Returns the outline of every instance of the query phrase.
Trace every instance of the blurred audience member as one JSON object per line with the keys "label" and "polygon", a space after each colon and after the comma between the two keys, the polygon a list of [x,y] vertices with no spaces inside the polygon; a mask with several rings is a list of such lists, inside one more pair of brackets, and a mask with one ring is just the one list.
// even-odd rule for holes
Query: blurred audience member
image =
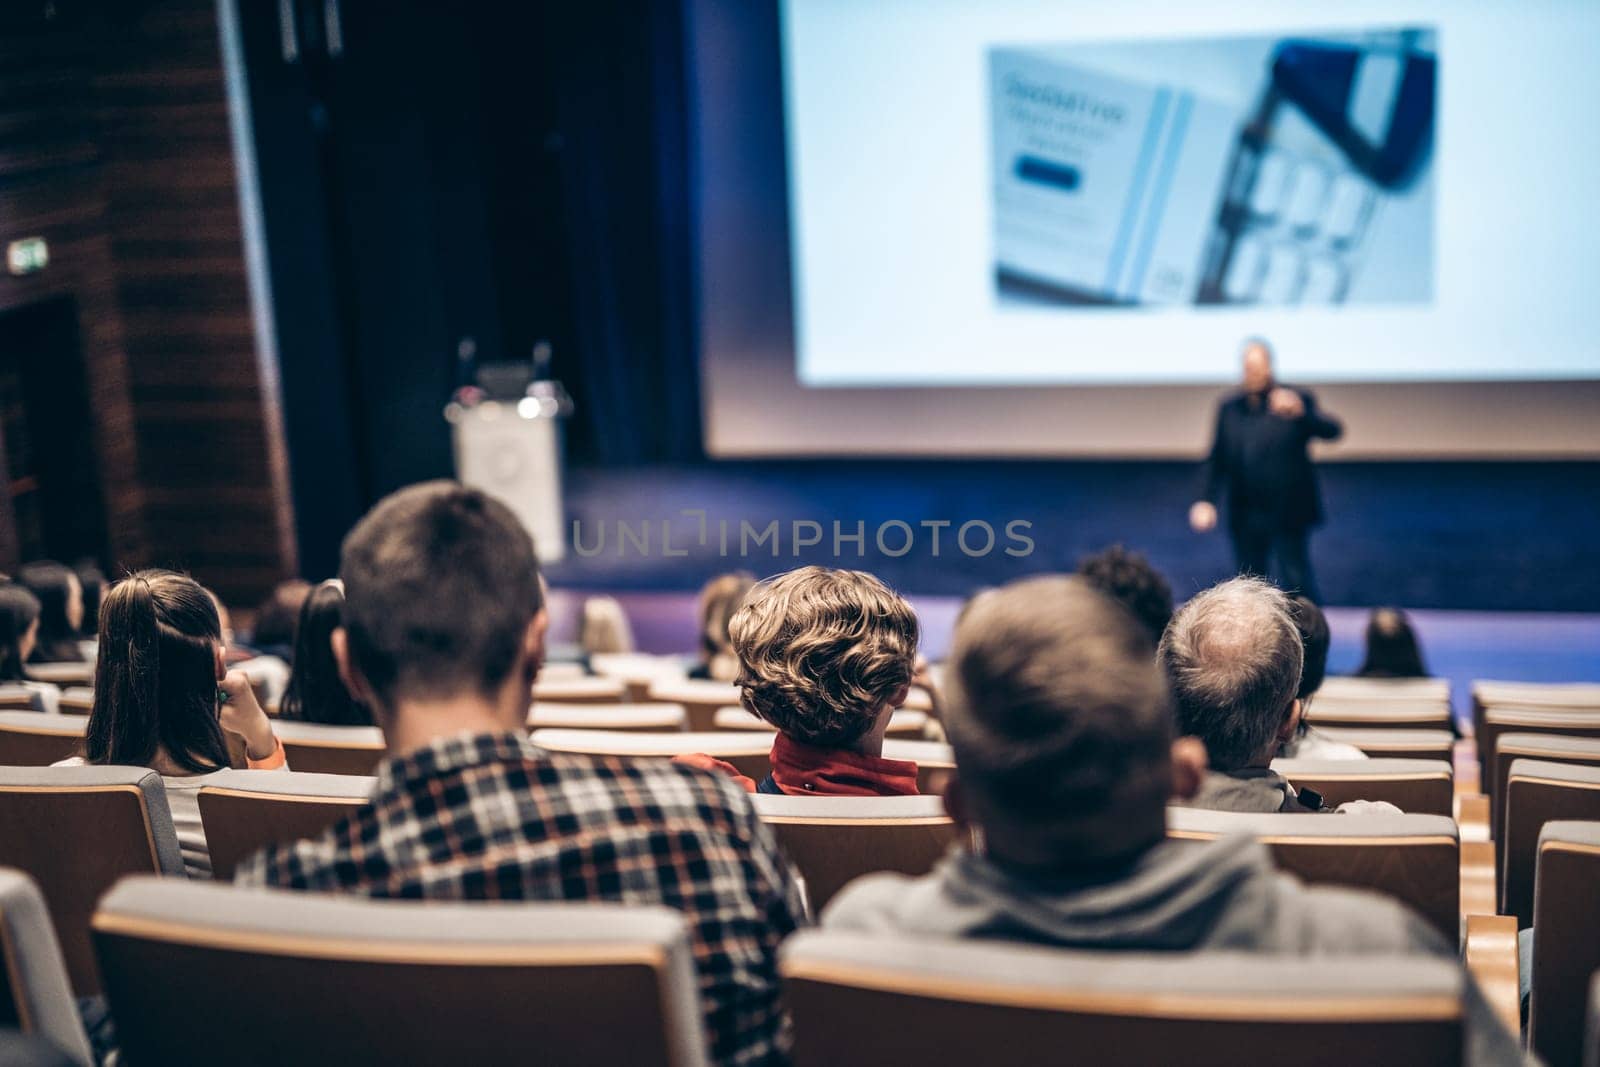
{"label": "blurred audience member", "polygon": [[[822,915],[823,926],[849,931],[1004,941],[1100,951],[1249,953],[1314,958],[1411,954],[1455,959],[1456,947],[1396,901],[1370,892],[1303,884],[1275,869],[1268,848],[1250,837],[1230,835],[1206,842],[1167,839],[1165,803],[1197,789],[1205,755],[1194,738],[1175,738],[1168,691],[1145,632],[1126,612],[1079,578],[1043,577],[1015,582],[976,603],[957,630],[944,686],[957,778],[945,797],[953,817],[984,843],[978,850],[959,843],[927,877],[873,874],[846,886]],[[1518,1062],[1518,1043],[1496,1019],[1469,974],[1463,970],[1467,1063],[1478,1065]]]}
{"label": "blurred audience member", "polygon": [[312,588],[309,582],[297,577],[279,583],[258,607],[249,644],[257,653],[277,656],[287,661],[292,659],[297,620]]}
{"label": "blurred audience member", "polygon": [[22,565],[17,578],[38,599],[40,606],[38,639],[29,662],[83,662],[85,658],[79,644],[79,632],[84,620],[84,601],[78,576],[68,567],[53,561],[36,561]]}
{"label": "blurred audience member", "polygon": [[1126,549],[1122,544],[1116,544],[1080,560],[1077,573],[1089,581],[1091,585],[1123,604],[1147,630],[1153,646],[1158,643],[1172,617],[1174,604],[1170,585],[1142,554]]}
{"label": "blurred audience member", "polygon": [[1301,636],[1304,653],[1304,664],[1297,696],[1301,704],[1301,714],[1295,735],[1283,745],[1279,754],[1285,758],[1363,760],[1369,758],[1362,750],[1353,745],[1333,740],[1310,726],[1308,715],[1315,694],[1324,680],[1331,639],[1331,633],[1325,616],[1319,607],[1303,596],[1290,596],[1290,612]]}
{"label": "blurred audience member", "polygon": [[242,672],[250,683],[260,703],[268,707],[277,705],[288,682],[290,671],[289,663],[279,656],[259,653],[252,647],[239,643],[231,623],[231,613],[219,596],[207,589],[220,622],[225,662],[231,668]]}
{"label": "blurred audience member", "polygon": [[[1211,767],[1191,805],[1220,810],[1268,812],[1316,812],[1324,810],[1320,796],[1309,790],[1300,793],[1269,764],[1298,728],[1302,706],[1298,696],[1305,654],[1287,595],[1258,578],[1242,577],[1226,581],[1194,596],[1177,612],[1160,645],[1159,656],[1171,685],[1180,730],[1203,741]],[[1398,812],[1392,804],[1356,800],[1337,809],[1352,812]]]}
{"label": "blurred audience member", "polygon": [[344,618],[331,640],[341,674],[384,731],[390,758],[379,767],[373,797],[318,838],[275,846],[241,865],[235,883],[384,897],[515,900],[597,900],[670,906],[686,914],[711,1057],[718,1063],[779,1063],[786,1053],[777,970],[777,946],[801,919],[799,891],[771,836],[739,789],[724,778],[661,762],[554,755],[534,747],[525,735],[529,690],[543,657],[547,623],[532,540],[509,508],[483,493],[447,481],[413,486],[383,499],[349,534],[343,545]]}
{"label": "blurred audience member", "polygon": [[[917,764],[882,757],[884,736],[893,710],[905,700],[912,679],[919,635],[918,621],[909,604],[877,578],[864,572],[805,566],[754,585],[730,623],[730,635],[741,666],[737,680],[745,707],[778,730],[770,758],[771,774],[758,784],[741,777],[746,788],[769,794],[859,796],[916,794]],[[737,775],[731,766],[701,754],[680,759]]]}
{"label": "blurred audience member", "polygon": [[625,609],[616,598],[609,596],[590,596],[583,601],[580,614],[579,641],[585,658],[597,654],[627,653],[635,651],[635,641]]}
{"label": "blurred audience member", "polygon": [[729,623],[756,582],[749,572],[733,572],[711,579],[702,589],[699,596],[699,661],[689,672],[689,678],[733,682],[737,676],[739,664],[729,636]]}
{"label": "blurred audience member", "polygon": [[257,769],[285,768],[284,753],[244,674],[225,669],[221,623],[209,592],[189,577],[160,569],[135,572],[109,589],[102,604],[94,697],[85,737],[84,754],[57,765],[117,765],[149,767],[161,774],[186,869],[192,877],[210,878],[211,866],[198,805],[198,792],[212,774],[231,766],[226,732],[242,738],[247,766]]}
{"label": "blurred audience member", "polygon": [[295,629],[296,636],[289,679],[280,703],[279,719],[335,725],[374,725],[370,712],[352,697],[340,677],[331,642],[333,633],[341,626],[344,597],[342,583],[335,579],[317,585],[303,601]]}
{"label": "blurred audience member", "polygon": [[1357,672],[1357,676],[1377,678],[1415,678],[1428,676],[1416,634],[1405,612],[1398,608],[1386,607],[1374,610],[1371,614],[1366,632],[1366,650],[1363,662]]}
{"label": "blurred audience member", "polygon": [[104,591],[108,583],[105,575],[95,561],[90,559],[79,560],[74,570],[79,580],[83,605],[83,617],[79,630],[80,638],[91,641],[96,637],[98,630],[98,611]]}
{"label": "blurred audience member", "polygon": [[25,586],[4,579],[0,584],[0,686],[15,694],[25,690],[36,711],[53,713],[59,710],[60,689],[52,684],[28,680],[24,666],[36,642],[39,626],[40,605],[38,600]]}

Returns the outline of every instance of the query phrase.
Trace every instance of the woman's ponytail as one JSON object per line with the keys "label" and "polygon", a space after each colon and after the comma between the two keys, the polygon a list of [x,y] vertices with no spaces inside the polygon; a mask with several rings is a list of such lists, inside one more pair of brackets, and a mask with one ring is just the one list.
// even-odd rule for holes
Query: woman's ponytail
{"label": "woman's ponytail", "polygon": [[103,599],[100,612],[98,660],[93,705],[84,745],[88,761],[95,764],[147,765],[155,757],[160,735],[160,708],[161,646],[158,607],[146,574],[137,572],[113,586]]}

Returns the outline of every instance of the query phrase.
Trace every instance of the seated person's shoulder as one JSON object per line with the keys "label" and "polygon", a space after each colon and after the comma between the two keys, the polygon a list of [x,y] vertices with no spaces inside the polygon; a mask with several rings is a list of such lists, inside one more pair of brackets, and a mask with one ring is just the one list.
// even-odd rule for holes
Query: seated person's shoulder
{"label": "seated person's shoulder", "polygon": [[[1263,949],[1302,955],[1372,955],[1387,954],[1454,955],[1451,949],[1434,929],[1403,904],[1383,894],[1361,889],[1323,885],[1307,886],[1291,875],[1280,873],[1271,881],[1271,899],[1261,902],[1266,914],[1255,917],[1262,921]],[[1236,920],[1248,923],[1252,917],[1235,915]]]}

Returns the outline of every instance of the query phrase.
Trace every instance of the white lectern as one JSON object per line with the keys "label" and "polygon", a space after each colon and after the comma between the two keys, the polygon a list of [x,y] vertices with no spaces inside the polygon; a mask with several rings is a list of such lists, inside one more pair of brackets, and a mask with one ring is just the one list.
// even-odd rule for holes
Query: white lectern
{"label": "white lectern", "polygon": [[462,388],[444,412],[451,425],[457,477],[462,483],[494,495],[508,505],[531,534],[541,563],[559,561],[565,556],[565,529],[562,499],[562,421],[571,409],[571,401],[558,383],[548,380],[532,382],[526,395],[514,400],[488,399],[479,389]]}

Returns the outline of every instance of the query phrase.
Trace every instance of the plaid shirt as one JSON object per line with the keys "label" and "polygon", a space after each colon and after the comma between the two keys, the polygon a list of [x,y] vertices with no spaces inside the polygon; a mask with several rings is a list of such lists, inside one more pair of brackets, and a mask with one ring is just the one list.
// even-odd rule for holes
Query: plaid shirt
{"label": "plaid shirt", "polygon": [[743,792],[727,778],[662,762],[547,754],[522,737],[509,733],[450,736],[381,766],[372,800],[316,839],[273,846],[240,865],[234,883],[398,898],[584,900],[667,905],[683,912],[688,922],[712,1057],[723,1064],[754,1064],[783,1059],[787,1041],[780,1004],[776,961],[778,945],[795,928],[803,911],[794,879]]}

